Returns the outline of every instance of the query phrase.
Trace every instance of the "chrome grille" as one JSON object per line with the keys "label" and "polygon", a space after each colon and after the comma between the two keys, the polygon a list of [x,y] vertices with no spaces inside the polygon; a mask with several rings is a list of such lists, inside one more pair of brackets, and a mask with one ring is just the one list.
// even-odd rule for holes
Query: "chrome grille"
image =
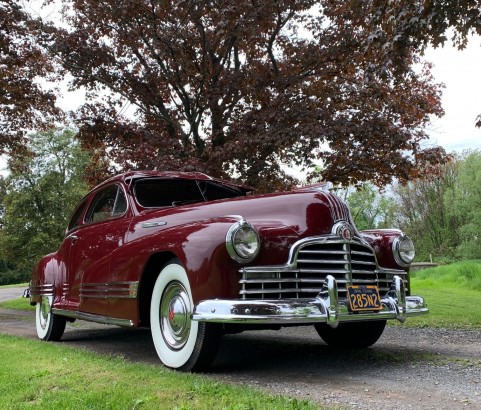
{"label": "chrome grille", "polygon": [[358,285],[378,285],[381,297],[388,291],[392,278],[391,274],[384,274],[379,271],[374,253],[371,248],[358,241],[349,242],[338,239],[308,242],[299,248],[290,267],[268,267],[248,268],[241,270],[242,274],[240,295],[242,299],[273,299],[306,298],[314,297],[321,292],[326,275],[332,275],[336,280],[338,285],[339,297],[346,297],[346,286],[351,284]]}

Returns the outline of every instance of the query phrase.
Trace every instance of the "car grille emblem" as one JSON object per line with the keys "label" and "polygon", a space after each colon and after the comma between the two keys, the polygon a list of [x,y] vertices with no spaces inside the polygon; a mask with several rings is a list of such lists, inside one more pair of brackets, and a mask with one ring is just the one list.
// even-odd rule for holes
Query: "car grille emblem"
{"label": "car grille emblem", "polygon": [[339,237],[343,239],[347,242],[351,242],[354,237],[354,230],[351,225],[344,221],[343,221],[336,223],[333,228],[332,233]]}
{"label": "car grille emblem", "polygon": [[351,241],[353,237],[353,233],[351,228],[348,226],[344,226],[341,230],[341,237],[347,241]]}

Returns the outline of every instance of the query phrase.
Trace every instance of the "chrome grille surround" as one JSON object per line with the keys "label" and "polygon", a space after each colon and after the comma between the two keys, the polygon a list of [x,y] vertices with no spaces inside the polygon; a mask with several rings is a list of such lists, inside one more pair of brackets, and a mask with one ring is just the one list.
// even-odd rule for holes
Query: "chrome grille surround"
{"label": "chrome grille surround", "polygon": [[405,289],[407,284],[407,272],[400,270],[379,268],[374,251],[367,243],[356,237],[351,240],[345,240],[336,235],[332,234],[325,236],[306,238],[296,242],[291,248],[287,265],[247,267],[240,269],[241,277],[239,282],[241,286],[239,295],[242,300],[263,299],[295,299],[316,297],[323,289],[323,285],[326,278],[329,274],[336,280],[338,287],[338,297],[343,298],[347,297],[347,285],[374,285],[378,286],[381,298],[389,291],[394,275],[400,276],[404,283]]}

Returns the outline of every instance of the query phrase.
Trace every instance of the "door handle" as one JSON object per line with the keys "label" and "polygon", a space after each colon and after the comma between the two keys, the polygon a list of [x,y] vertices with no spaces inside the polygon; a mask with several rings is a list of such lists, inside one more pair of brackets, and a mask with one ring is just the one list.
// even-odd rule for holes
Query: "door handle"
{"label": "door handle", "polygon": [[72,241],[73,242],[77,241],[79,239],[78,236],[74,235],[71,235],[70,238]]}

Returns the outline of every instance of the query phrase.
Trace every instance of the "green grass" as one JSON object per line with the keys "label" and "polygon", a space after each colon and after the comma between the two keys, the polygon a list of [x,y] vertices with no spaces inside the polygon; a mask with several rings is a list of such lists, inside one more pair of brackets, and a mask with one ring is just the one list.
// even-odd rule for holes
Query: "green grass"
{"label": "green grass", "polygon": [[481,291],[481,261],[464,261],[451,264],[418,271],[412,274],[412,277],[416,279],[420,283],[427,286],[433,284],[437,285],[442,284],[450,287],[454,286],[458,288]]}
{"label": "green grass", "polygon": [[25,282],[25,283],[16,284],[4,285],[0,286],[0,290],[2,288],[10,288],[19,287],[23,287],[27,288],[29,285],[29,284]]}
{"label": "green grass", "polygon": [[431,312],[427,315],[408,319],[406,325],[411,326],[457,328],[481,328],[481,261],[466,261],[419,271],[412,275],[412,293],[423,296],[427,302]]}
{"label": "green grass", "polygon": [[29,311],[31,310],[35,310],[35,306],[31,306],[29,303],[29,298],[25,298],[21,297],[14,299],[1,302],[0,303],[0,308],[6,309],[21,310]]}
{"label": "green grass", "polygon": [[247,387],[234,386],[214,381],[202,376],[178,373],[159,366],[129,363],[118,357],[103,356],[55,344],[3,335],[0,335],[0,402],[0,409],[21,409],[35,407],[53,409],[220,409],[281,409],[306,410],[319,408],[308,401],[268,395]]}

